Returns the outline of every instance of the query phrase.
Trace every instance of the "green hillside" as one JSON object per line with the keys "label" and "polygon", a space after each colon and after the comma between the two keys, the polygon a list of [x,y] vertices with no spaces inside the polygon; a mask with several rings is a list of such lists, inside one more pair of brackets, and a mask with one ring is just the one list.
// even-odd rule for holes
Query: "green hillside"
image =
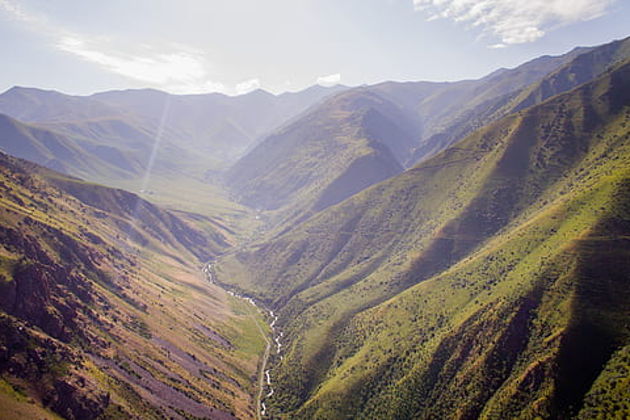
{"label": "green hillside", "polygon": [[409,170],[320,213],[284,234],[223,258],[216,270],[220,281],[254,294],[279,311],[287,350],[274,364],[275,393],[268,401],[274,415],[289,418],[502,418],[627,417],[627,385],[629,332],[628,251],[630,164],[630,62],[625,61],[590,83],[482,128],[447,150]]}

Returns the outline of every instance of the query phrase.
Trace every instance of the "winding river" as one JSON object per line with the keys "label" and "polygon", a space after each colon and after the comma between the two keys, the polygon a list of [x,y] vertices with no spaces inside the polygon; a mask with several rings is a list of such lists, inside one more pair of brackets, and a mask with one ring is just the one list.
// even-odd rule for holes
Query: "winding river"
{"label": "winding river", "polygon": [[[258,376],[258,392],[256,397],[257,417],[259,420],[266,415],[267,408],[264,399],[270,398],[274,393],[270,372],[267,366],[271,348],[271,342],[268,337],[258,323],[256,322],[259,330],[266,343],[266,346]],[[266,308],[261,303],[257,303],[254,299],[248,296],[239,294],[224,288],[229,295],[244,300],[254,307],[257,311],[267,312],[271,321],[269,325],[271,332],[271,336],[276,346],[276,353],[280,356],[280,360],[283,360],[281,340],[283,336],[283,331],[277,331],[276,325],[278,318],[273,311]],[[216,283],[213,272],[212,265],[212,260],[203,267],[202,271],[205,275],[207,280],[211,283],[223,288]],[[266,387],[269,391],[263,396],[263,392]]]}

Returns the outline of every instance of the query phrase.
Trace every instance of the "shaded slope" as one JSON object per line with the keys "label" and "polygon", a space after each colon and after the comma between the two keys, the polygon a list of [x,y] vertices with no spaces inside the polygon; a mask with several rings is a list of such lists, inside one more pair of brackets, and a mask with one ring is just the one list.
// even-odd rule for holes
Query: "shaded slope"
{"label": "shaded slope", "polygon": [[[614,404],[619,394],[606,376],[609,364],[620,363],[618,352],[628,344],[627,246],[629,141],[630,65],[627,61],[595,81],[485,127],[463,141],[406,172],[326,210],[286,234],[224,259],[218,268],[219,278],[255,294],[279,310],[289,349],[273,371],[277,387],[273,398],[274,414],[308,418],[378,417],[383,418],[454,418],[576,415],[599,396],[594,412]],[[601,338],[589,351],[582,351],[588,335]],[[597,394],[593,384],[598,375],[602,384]],[[604,297],[619,291],[608,306]],[[611,270],[596,270],[610,263]]]}
{"label": "shaded slope", "polygon": [[197,258],[206,258],[224,247],[177,217],[123,191],[110,189],[63,176],[33,164],[0,153],[0,392],[1,398],[0,417],[12,418],[17,412],[28,412],[51,417],[50,409],[65,418],[175,418],[206,417],[222,419],[254,417],[252,379],[265,344],[257,332],[256,321],[239,301],[232,301],[226,293],[206,281],[197,270],[201,263]]}

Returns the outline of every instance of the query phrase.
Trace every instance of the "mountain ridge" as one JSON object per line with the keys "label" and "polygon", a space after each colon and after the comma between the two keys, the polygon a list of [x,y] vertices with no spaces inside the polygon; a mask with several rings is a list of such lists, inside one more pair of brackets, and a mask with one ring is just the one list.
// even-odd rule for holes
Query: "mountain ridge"
{"label": "mountain ridge", "polygon": [[[267,138],[232,167],[224,176],[229,187],[244,202],[252,207],[270,210],[288,208],[289,218],[296,216],[301,218],[313,211],[317,211],[332,205],[372,184],[403,170],[396,156],[405,155],[410,149],[413,128],[406,129],[392,121],[405,121],[405,117],[397,106],[376,94],[367,95],[353,90],[335,96],[320,106],[314,108]],[[313,203],[314,208],[310,209],[302,203]]]}

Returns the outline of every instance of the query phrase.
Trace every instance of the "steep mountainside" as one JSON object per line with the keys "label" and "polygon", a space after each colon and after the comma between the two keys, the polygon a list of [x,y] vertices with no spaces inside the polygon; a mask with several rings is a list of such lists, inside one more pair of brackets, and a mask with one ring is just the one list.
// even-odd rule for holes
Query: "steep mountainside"
{"label": "steep mountainside", "polygon": [[209,237],[170,212],[162,210],[132,194],[84,182],[0,153],[0,418],[126,419],[253,418],[255,412],[253,379],[265,344],[259,330],[259,316],[248,304],[230,297],[221,289],[208,283],[199,270],[202,263],[228,245],[220,231]]}
{"label": "steep mountainside", "polygon": [[403,171],[398,160],[409,153],[413,144],[415,126],[406,117],[399,107],[375,94],[355,89],[330,99],[270,136],[234,165],[225,176],[226,181],[241,201],[252,207],[266,210],[282,208],[291,216],[300,212],[317,211],[335,204],[367,187]]}
{"label": "steep mountainside", "polygon": [[624,418],[630,414],[627,396],[630,345],[629,314],[630,158],[630,61],[625,61],[589,83],[482,128],[454,146],[408,170],[319,213],[301,225],[269,241],[259,243],[222,259],[216,271],[220,281],[254,294],[279,312],[279,322],[285,335],[283,357],[276,357],[272,371],[275,393],[266,401],[275,416],[286,418],[567,418]]}

